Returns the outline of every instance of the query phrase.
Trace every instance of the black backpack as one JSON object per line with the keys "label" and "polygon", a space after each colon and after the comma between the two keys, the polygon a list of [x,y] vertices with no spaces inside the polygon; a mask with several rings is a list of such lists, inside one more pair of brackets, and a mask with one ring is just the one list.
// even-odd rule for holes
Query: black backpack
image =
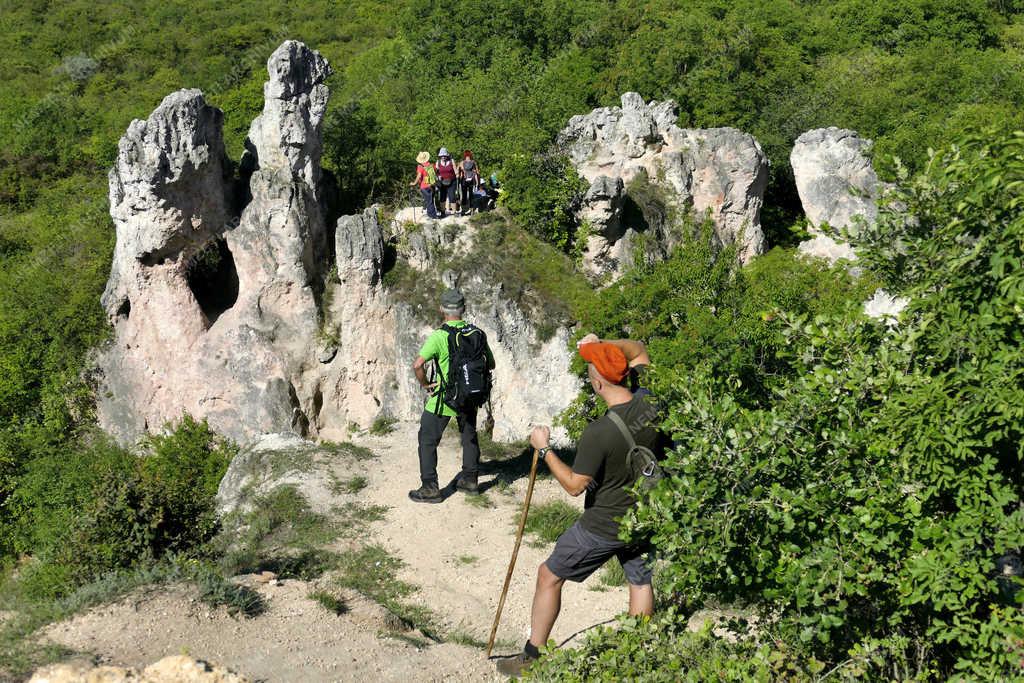
{"label": "black backpack", "polygon": [[634,481],[639,483],[643,491],[649,491],[665,476],[653,451],[645,446],[636,444],[634,437],[622,418],[610,409],[606,414],[618,428],[627,442],[628,450],[626,457],[627,467]]}
{"label": "black backpack", "polygon": [[491,387],[491,374],[487,354],[487,341],[485,332],[470,323],[458,328],[446,324],[441,327],[448,335],[449,368],[447,377],[440,376],[440,395],[445,404],[458,412],[463,412],[483,406],[489,398]]}

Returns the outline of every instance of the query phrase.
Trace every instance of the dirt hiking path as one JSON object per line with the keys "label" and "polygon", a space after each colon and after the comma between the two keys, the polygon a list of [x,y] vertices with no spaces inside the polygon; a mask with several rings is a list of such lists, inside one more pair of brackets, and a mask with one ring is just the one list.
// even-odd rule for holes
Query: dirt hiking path
{"label": "dirt hiking path", "polygon": [[[348,500],[388,507],[383,520],[372,522],[360,543],[380,544],[405,563],[398,578],[420,588],[406,600],[429,608],[448,642],[425,645],[414,631],[409,639],[387,635],[388,611],[349,590],[343,594],[350,610],[336,616],[307,596],[326,578],[311,582],[293,580],[258,585],[251,576],[236,579],[257,589],[267,602],[267,610],[256,618],[233,617],[223,608],[212,609],[196,599],[196,589],[186,586],[156,587],[48,627],[43,636],[103,663],[141,667],[170,654],[188,654],[262,681],[501,681],[478,643],[486,641],[513,545],[515,529],[527,485],[529,460],[526,454],[512,461],[484,461],[481,483],[484,495],[474,500],[455,492],[442,504],[418,504],[408,500],[407,491],[418,486],[415,423],[399,423],[390,435],[355,435],[352,442],[371,449],[378,457],[362,462],[336,457],[314,475],[344,479],[357,475],[365,477],[368,485]],[[570,647],[584,630],[610,620],[627,608],[627,588],[602,586],[597,574],[583,584],[567,583],[563,597],[563,610],[551,638]],[[552,546],[534,547],[528,534],[522,546],[503,615],[495,655],[514,654],[527,638],[535,572]],[[439,473],[442,485],[456,477],[461,461],[456,432],[447,431],[439,451]],[[558,498],[581,508],[583,499],[571,499],[552,478],[540,478],[536,484],[533,506]],[[352,541],[338,541],[333,549],[343,552],[351,548]],[[312,500],[314,507],[328,509],[330,501]]]}

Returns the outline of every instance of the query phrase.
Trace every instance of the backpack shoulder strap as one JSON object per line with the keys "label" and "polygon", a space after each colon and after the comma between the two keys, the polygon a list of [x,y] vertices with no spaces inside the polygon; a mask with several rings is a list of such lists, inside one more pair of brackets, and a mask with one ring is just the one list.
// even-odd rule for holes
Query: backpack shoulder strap
{"label": "backpack shoulder strap", "polygon": [[606,414],[616,426],[627,441],[628,448],[631,450],[636,446],[635,439],[622,418],[612,410],[608,410]]}

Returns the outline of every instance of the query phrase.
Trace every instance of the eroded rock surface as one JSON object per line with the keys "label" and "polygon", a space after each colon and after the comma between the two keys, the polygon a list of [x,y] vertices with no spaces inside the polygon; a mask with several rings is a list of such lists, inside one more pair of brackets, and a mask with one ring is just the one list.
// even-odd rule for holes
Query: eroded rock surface
{"label": "eroded rock surface", "polygon": [[800,244],[799,248],[802,253],[835,262],[841,259],[856,260],[855,254],[842,237],[843,230],[855,235],[859,225],[873,223],[878,215],[877,202],[882,186],[869,158],[871,141],[860,137],[855,131],[832,127],[807,131],[796,140],[790,159],[798,191],[804,211],[811,226],[812,238]]}
{"label": "eroded rock surface", "polygon": [[487,331],[498,363],[491,413],[496,438],[522,438],[533,421],[548,421],[574,398],[579,381],[569,372],[568,332],[562,328],[542,341],[526,311],[468,263],[464,272],[443,273],[442,255],[473,249],[474,229],[468,221],[429,222],[389,254],[377,207],[338,220],[331,246],[321,201],[322,122],[329,94],[325,82],[331,68],[317,52],[296,41],[286,41],[269,57],[264,109],[251,126],[242,163],[242,209],[233,215],[235,188],[226,176],[220,111],[207,105],[197,89],[170,94],[146,121],[133,121],[121,142],[117,164],[110,174],[111,210],[117,232],[117,247],[103,303],[114,328],[113,340],[98,352],[100,425],[124,443],[188,414],[207,419],[215,430],[244,443],[265,434],[291,433],[303,438],[345,440],[352,424],[365,428],[380,417],[416,418],[425,398],[410,369],[423,340],[440,319],[431,306],[424,311],[384,288],[383,277],[387,259],[418,271],[425,282],[460,282],[470,306],[467,317]]}
{"label": "eroded rock surface", "polygon": [[220,111],[206,105],[199,90],[171,94],[145,122],[134,121],[121,142],[117,165],[111,173],[111,211],[117,231],[117,245],[104,303],[116,332],[98,359],[104,375],[98,401],[100,424],[124,442],[188,413],[207,418],[215,429],[238,440],[263,432],[295,431],[306,434],[314,392],[304,370],[314,360],[310,343],[320,328],[315,290],[326,255],[324,226],[315,184],[319,176],[320,123],[327,100],[322,80],[330,70],[319,53],[288,40],[269,58],[264,111],[254,122],[248,145],[250,201],[237,219],[227,212]]}
{"label": "eroded rock surface", "polygon": [[653,186],[669,209],[689,211],[698,216],[710,215],[717,237],[724,244],[738,244],[741,261],[746,261],[765,251],[764,235],[759,221],[769,164],[758,142],[750,135],[733,128],[684,129],[677,126],[676,104],[671,101],[645,103],[638,93],[624,93],[620,107],[605,107],[572,117],[557,139],[580,173],[591,185],[585,196],[580,216],[591,224],[591,234],[583,259],[590,275],[614,280],[629,263],[629,243],[634,234],[649,233],[647,248],[658,258],[672,247],[673,237],[662,224],[654,224],[630,195],[633,182]]}

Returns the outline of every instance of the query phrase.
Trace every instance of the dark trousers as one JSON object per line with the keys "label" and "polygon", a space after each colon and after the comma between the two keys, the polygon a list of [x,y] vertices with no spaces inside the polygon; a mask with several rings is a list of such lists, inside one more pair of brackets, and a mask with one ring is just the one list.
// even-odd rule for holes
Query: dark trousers
{"label": "dark trousers", "polygon": [[[423,411],[418,437],[419,459],[421,480],[424,485],[438,485],[437,470],[437,447],[450,420],[450,416],[439,416],[431,412]],[[477,410],[472,408],[471,412],[458,414],[456,418],[461,437],[463,462],[461,477],[477,477],[480,453],[476,426],[477,422]]]}
{"label": "dark trousers", "polygon": [[437,218],[437,214],[434,205],[433,188],[431,187],[420,189],[423,200],[425,210],[429,218]]}
{"label": "dark trousers", "polygon": [[473,190],[476,184],[475,179],[468,179],[464,178],[460,180],[460,199],[461,207],[464,212],[469,212],[474,208],[473,203]]}

